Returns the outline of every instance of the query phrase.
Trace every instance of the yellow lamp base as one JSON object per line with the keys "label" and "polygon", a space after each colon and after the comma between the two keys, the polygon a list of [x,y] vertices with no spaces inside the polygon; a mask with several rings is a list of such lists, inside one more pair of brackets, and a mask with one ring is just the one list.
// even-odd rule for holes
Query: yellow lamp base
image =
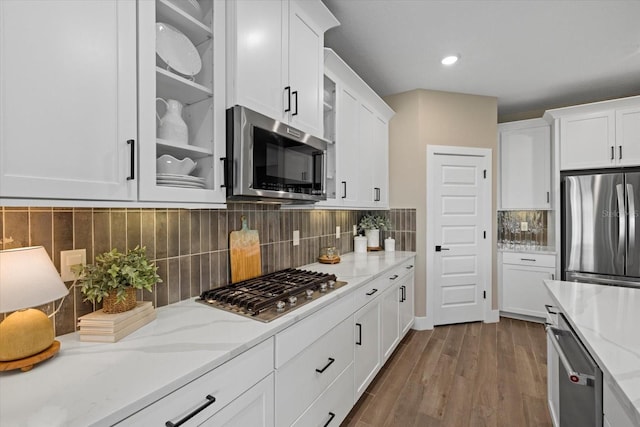
{"label": "yellow lamp base", "polygon": [[42,362],[54,356],[60,350],[60,342],[55,339],[53,343],[50,347],[39,353],[22,359],[5,362],[0,361],[0,371],[8,371],[18,369],[24,372],[31,370],[35,364]]}

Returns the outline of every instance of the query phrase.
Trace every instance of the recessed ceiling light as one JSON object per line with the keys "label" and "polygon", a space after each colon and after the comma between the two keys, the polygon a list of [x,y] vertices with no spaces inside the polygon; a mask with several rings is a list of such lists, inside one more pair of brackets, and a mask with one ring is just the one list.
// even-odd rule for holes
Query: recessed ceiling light
{"label": "recessed ceiling light", "polygon": [[452,65],[458,61],[459,57],[455,55],[450,55],[452,56],[448,56],[442,59],[441,62],[444,65]]}

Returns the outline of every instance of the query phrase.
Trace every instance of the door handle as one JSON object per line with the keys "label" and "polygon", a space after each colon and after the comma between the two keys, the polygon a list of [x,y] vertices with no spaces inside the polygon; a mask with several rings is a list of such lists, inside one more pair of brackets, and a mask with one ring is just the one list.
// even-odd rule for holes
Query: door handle
{"label": "door handle", "polygon": [[335,359],[333,358],[328,358],[329,361],[324,367],[320,369],[316,368],[316,372],[319,373],[324,373],[325,370],[335,362]]}
{"label": "door handle", "polygon": [[221,157],[220,160],[223,164],[223,183],[219,186],[222,188],[226,188],[227,186],[229,169],[228,168],[228,161],[227,157]]}
{"label": "door handle", "polygon": [[365,294],[368,296],[370,296],[374,294],[379,290],[375,288],[371,290],[371,291]]}
{"label": "door handle", "polygon": [[329,416],[330,416],[328,420],[324,425],[323,427],[327,427],[332,421],[335,418],[336,414],[332,412],[328,412]]}
{"label": "door handle", "polygon": [[290,86],[286,86],[284,89],[287,95],[286,94],[287,102],[287,108],[283,111],[286,112],[290,112],[291,110],[291,88]]}
{"label": "door handle", "polygon": [[449,248],[445,248],[439,245],[437,245],[436,244],[435,249],[436,252],[447,251],[449,250]]}
{"label": "door handle", "polygon": [[625,209],[624,188],[622,184],[617,184],[616,187],[617,198],[618,208],[618,218],[619,228],[618,239],[619,237],[618,246],[618,256],[623,255],[625,249],[624,244],[625,244],[626,228],[626,213]]}
{"label": "door handle", "polygon": [[358,345],[362,346],[362,324],[358,323],[356,323],[356,325],[358,328],[358,339],[355,344]]}
{"label": "door handle", "polygon": [[398,278],[399,276],[396,274],[394,275],[391,277],[390,276],[390,280],[394,280]]}
{"label": "door handle", "polygon": [[619,160],[623,159],[622,158],[622,146],[620,146],[622,145],[618,146],[619,150]]}
{"label": "door handle", "polygon": [[610,160],[612,160],[612,162],[615,158],[615,149],[613,145],[611,147],[611,155]]}
{"label": "door handle", "polygon": [[127,141],[127,145],[130,145],[130,175],[125,179],[130,180],[134,180],[135,178],[135,140],[131,139]]}
{"label": "door handle", "polygon": [[636,250],[636,221],[638,213],[635,207],[635,198],[633,185],[629,184],[626,184],[627,193],[628,201],[628,212],[629,224],[628,222],[629,231],[628,236],[629,234],[629,251],[634,254]]}
{"label": "door handle", "polygon": [[341,181],[343,188],[343,193],[342,197],[344,200],[347,196],[347,182],[345,181]]}
{"label": "door handle", "polygon": [[293,113],[290,115],[294,116],[298,115],[298,91],[294,91],[290,93],[292,94],[291,95],[295,97],[295,112],[291,112]]}
{"label": "door handle", "polygon": [[178,427],[182,425],[188,421],[196,415],[201,412],[216,401],[215,397],[212,396],[207,394],[206,399],[208,401],[175,423],[168,421],[165,424],[166,427]]}

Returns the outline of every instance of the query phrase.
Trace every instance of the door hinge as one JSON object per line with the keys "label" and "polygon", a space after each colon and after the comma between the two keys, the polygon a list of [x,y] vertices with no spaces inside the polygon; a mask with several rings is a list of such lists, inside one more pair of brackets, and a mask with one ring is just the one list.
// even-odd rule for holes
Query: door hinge
{"label": "door hinge", "polygon": [[487,169],[483,170],[483,176],[485,180],[487,177],[487,170],[485,170]]}
{"label": "door hinge", "polygon": [[483,231],[483,238],[486,239],[486,231]]}
{"label": "door hinge", "polygon": [[483,291],[483,299],[486,299],[486,291]]}

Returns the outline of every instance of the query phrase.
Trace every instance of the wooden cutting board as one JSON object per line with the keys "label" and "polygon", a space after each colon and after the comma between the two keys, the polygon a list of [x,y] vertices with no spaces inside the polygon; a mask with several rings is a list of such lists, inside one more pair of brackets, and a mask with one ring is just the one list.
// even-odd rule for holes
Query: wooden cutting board
{"label": "wooden cutting board", "polygon": [[231,273],[231,282],[235,283],[262,275],[261,264],[261,259],[259,235],[257,230],[252,230],[248,229],[246,217],[242,216],[242,228],[238,231],[231,231],[229,240]]}

